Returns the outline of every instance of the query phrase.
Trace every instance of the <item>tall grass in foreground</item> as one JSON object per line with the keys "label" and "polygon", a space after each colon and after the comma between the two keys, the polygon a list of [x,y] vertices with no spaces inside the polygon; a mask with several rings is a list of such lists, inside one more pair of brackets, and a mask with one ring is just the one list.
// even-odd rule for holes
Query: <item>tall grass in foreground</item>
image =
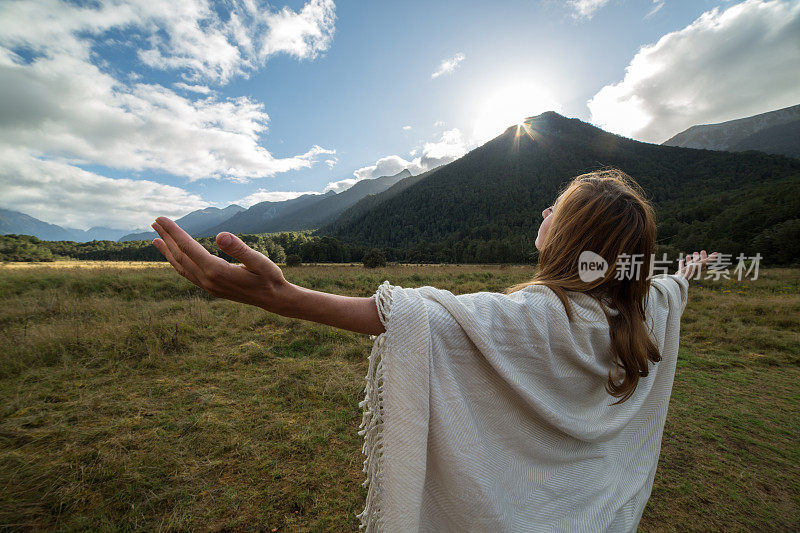
{"label": "tall grass in foreground", "polygon": [[[59,265],[0,269],[0,528],[23,529],[224,530],[355,530],[363,503],[361,439],[357,434],[366,361],[372,341],[366,336],[269,314],[258,309],[209,297],[163,265],[151,264],[132,269],[124,265],[66,269]],[[641,530],[790,530],[800,526],[800,269],[761,270],[758,281],[693,282],[682,326],[681,350],[653,493],[642,520]],[[315,289],[357,296],[371,296],[383,280],[406,287],[429,285],[459,293],[501,290],[533,275],[531,266],[395,266],[369,271],[356,266],[326,266],[286,268],[288,280]]]}

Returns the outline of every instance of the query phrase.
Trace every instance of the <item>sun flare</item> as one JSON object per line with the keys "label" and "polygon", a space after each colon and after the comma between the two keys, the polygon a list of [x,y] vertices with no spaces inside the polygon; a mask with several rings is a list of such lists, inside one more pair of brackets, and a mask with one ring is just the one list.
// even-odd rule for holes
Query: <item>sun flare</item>
{"label": "sun flare", "polygon": [[533,83],[519,83],[504,86],[493,93],[484,103],[478,112],[472,136],[481,143],[485,142],[499,135],[507,128],[514,125],[521,125],[526,117],[537,115],[546,111],[552,111],[561,112],[562,106],[538,85]]}

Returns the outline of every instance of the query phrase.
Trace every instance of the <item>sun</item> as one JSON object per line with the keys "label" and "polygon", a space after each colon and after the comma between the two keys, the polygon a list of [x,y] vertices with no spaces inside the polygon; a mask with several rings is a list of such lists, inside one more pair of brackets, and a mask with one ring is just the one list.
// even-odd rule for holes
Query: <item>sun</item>
{"label": "sun", "polygon": [[562,108],[538,83],[516,83],[500,87],[488,97],[478,111],[473,133],[473,137],[482,144],[501,134],[509,126],[522,124],[525,118],[547,111],[561,112]]}

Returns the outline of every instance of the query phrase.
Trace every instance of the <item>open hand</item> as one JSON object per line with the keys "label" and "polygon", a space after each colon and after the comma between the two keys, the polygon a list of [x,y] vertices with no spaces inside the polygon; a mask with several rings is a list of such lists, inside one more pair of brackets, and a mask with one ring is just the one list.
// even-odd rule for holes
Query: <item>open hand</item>
{"label": "open hand", "polygon": [[699,279],[700,272],[709,264],[717,261],[718,253],[714,252],[708,256],[707,251],[703,250],[700,252],[695,252],[679,260],[679,268],[676,274],[688,279]]}
{"label": "open hand", "polygon": [[161,238],[154,239],[153,243],[180,275],[214,296],[257,306],[272,311],[280,307],[281,293],[289,284],[285,279],[281,270],[276,264],[264,255],[252,249],[236,236],[227,232],[218,233],[216,241],[222,251],[240,261],[241,265],[234,265],[210,253],[173,221],[165,217],[158,217],[152,225]]}

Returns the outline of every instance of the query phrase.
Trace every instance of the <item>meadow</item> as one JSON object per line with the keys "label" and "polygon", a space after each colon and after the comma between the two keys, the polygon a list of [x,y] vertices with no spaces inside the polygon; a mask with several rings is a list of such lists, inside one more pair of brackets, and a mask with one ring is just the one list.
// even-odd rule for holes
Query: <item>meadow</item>
{"label": "meadow", "polygon": [[[256,308],[212,298],[160,263],[58,263],[1,267],[0,274],[0,529],[47,530],[353,531],[364,502],[359,408],[372,340],[367,336],[270,314]],[[681,348],[653,491],[640,525],[640,531],[725,530],[800,530],[800,269],[761,269],[757,280],[693,281],[682,325]],[[532,276],[533,266],[404,265],[368,270],[352,264],[284,268],[287,279],[304,287],[354,296],[371,296],[383,280],[406,287],[429,285],[459,293],[498,291]]]}

